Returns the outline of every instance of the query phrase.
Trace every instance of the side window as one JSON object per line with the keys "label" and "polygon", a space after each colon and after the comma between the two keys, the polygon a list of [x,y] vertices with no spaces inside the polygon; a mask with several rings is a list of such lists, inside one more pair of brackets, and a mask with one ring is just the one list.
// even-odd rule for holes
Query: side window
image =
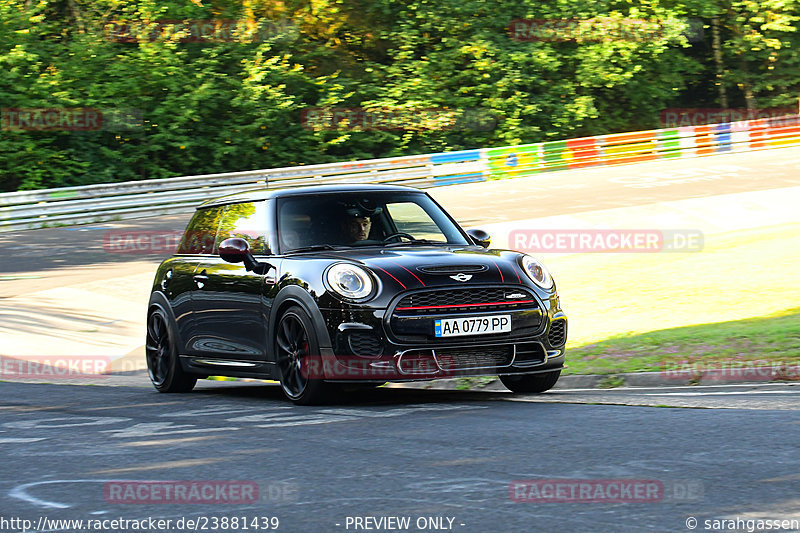
{"label": "side window", "polygon": [[248,242],[251,252],[255,255],[263,255],[270,254],[268,246],[268,224],[267,205],[265,201],[224,205],[224,210],[212,253],[217,253],[221,242],[229,238],[242,238]]}
{"label": "side window", "polygon": [[211,254],[213,250],[216,235],[222,213],[222,207],[198,209],[189,224],[178,247],[177,253],[181,254],[204,255]]}

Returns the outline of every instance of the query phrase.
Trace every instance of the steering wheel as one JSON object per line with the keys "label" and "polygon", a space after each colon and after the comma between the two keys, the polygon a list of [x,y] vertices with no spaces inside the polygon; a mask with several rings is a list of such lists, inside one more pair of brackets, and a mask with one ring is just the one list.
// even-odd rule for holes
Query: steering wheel
{"label": "steering wheel", "polygon": [[394,233],[389,235],[383,239],[383,243],[387,243],[392,239],[400,237],[405,237],[409,239],[409,241],[413,241],[417,240],[416,238],[409,234],[404,232],[397,232],[399,233]]}

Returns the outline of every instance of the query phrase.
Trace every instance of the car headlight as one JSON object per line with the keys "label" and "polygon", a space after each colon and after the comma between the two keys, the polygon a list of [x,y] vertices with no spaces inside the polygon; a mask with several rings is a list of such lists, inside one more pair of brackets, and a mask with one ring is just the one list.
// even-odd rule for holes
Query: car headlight
{"label": "car headlight", "polygon": [[525,272],[535,284],[544,289],[550,289],[553,285],[553,280],[550,274],[544,265],[536,259],[530,256],[524,255],[521,260],[522,267]]}
{"label": "car headlight", "polygon": [[340,295],[350,299],[362,299],[367,297],[372,294],[374,285],[371,277],[366,270],[356,265],[345,263],[336,263],[327,271],[327,279],[328,283],[333,290]]}

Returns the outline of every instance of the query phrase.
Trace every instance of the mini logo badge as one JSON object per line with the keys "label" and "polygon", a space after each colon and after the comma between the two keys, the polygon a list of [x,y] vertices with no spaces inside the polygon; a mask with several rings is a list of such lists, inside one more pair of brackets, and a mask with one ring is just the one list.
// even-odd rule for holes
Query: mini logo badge
{"label": "mini logo badge", "polygon": [[472,275],[465,274],[463,273],[459,273],[459,274],[451,276],[449,276],[450,278],[460,282],[465,282],[471,279]]}

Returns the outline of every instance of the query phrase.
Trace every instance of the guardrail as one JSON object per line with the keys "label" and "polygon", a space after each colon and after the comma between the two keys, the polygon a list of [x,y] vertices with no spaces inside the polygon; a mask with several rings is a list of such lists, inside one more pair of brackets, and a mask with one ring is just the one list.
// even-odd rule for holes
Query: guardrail
{"label": "guardrail", "polygon": [[702,156],[796,145],[800,145],[800,114],[787,116],[699,126],[692,126],[608,135],[514,146],[305,166],[51,189],[0,194],[0,231],[40,228],[49,226],[79,224],[187,212],[204,200],[260,187],[283,188],[316,184],[349,182],[402,184],[423,188],[460,183],[536,175],[543,172],[665,159]]}

